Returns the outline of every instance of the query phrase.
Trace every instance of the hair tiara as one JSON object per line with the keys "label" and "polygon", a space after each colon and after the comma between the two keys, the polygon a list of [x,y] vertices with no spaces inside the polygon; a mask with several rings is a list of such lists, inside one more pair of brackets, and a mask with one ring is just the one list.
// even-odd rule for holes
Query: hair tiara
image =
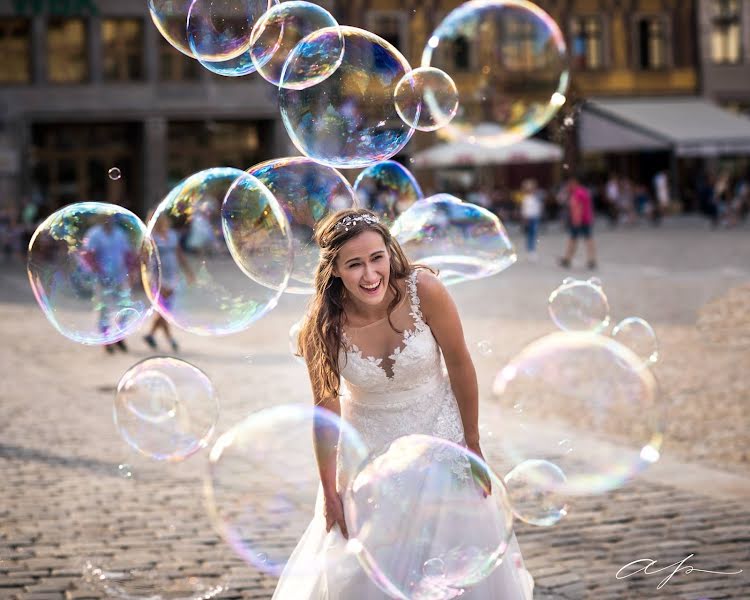
{"label": "hair tiara", "polygon": [[339,231],[342,229],[347,232],[359,223],[362,222],[372,225],[381,222],[377,216],[367,213],[354,216],[348,215],[343,218],[336,224],[334,230]]}

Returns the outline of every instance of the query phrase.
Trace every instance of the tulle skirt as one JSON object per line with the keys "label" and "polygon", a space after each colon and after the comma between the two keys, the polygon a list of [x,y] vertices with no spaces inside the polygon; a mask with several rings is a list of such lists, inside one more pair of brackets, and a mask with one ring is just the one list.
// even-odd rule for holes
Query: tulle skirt
{"label": "tulle skirt", "polygon": [[[390,582],[381,580],[381,587],[375,584],[353,553],[346,550],[347,542],[335,524],[330,532],[326,532],[322,491],[318,494],[314,517],[301,538],[282,573],[272,600],[384,600],[400,596],[384,592],[382,588],[388,589]],[[460,516],[456,514],[453,502],[442,511],[437,499],[426,503],[417,495],[415,504],[409,507],[412,518],[405,518],[404,514],[396,515],[377,513],[378,527],[385,525],[392,531],[390,540],[387,535],[380,536],[388,542],[376,552],[376,563],[385,567],[380,574],[397,573],[400,566],[416,558],[407,556],[414,546],[413,541],[416,533],[410,523],[432,523],[431,532],[444,538],[452,536],[477,541],[477,546],[481,546],[482,538],[495,535],[502,519],[501,512],[472,489]],[[508,540],[507,548],[499,564],[486,577],[456,593],[454,597],[460,597],[465,600],[532,600],[534,580],[525,568],[517,540],[513,532]],[[433,594],[423,588],[413,597],[398,584],[396,588],[407,595],[401,597],[444,600],[451,597],[440,590]],[[378,572],[378,568],[368,568],[372,574]]]}

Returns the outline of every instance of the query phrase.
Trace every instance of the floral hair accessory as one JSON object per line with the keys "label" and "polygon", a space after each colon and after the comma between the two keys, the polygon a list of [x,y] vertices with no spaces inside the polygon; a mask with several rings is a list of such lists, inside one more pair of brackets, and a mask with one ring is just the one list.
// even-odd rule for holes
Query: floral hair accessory
{"label": "floral hair accessory", "polygon": [[339,232],[342,228],[347,232],[356,225],[361,222],[365,222],[371,225],[379,223],[379,217],[365,213],[353,217],[349,215],[340,220],[335,226],[335,230]]}

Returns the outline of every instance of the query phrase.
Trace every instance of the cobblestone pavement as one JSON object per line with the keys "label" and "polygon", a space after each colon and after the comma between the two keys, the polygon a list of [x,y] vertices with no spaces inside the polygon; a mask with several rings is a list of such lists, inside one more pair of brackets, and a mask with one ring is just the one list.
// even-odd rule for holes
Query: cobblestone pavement
{"label": "cobblestone pavement", "polygon": [[[539,599],[689,599],[750,598],[750,471],[749,467],[750,395],[750,345],[746,339],[749,303],[743,291],[750,278],[750,228],[712,232],[701,220],[683,219],[667,222],[662,229],[599,230],[600,270],[615,321],[634,314],[650,321],[660,338],[662,359],[656,369],[670,414],[662,460],[651,471],[618,491],[573,502],[569,516],[554,528],[536,528],[520,524],[516,531]],[[202,502],[203,456],[163,468],[134,458],[118,438],[111,417],[114,386],[127,367],[150,354],[138,335],[131,338],[129,354],[106,355],[100,348],[81,347],[61,337],[47,323],[36,306],[20,266],[0,266],[0,366],[0,598],[45,600],[99,598],[114,594],[83,579],[82,568],[85,561],[109,571],[140,570],[142,593],[131,592],[131,598],[142,597],[151,588],[180,597],[179,589],[231,580],[221,598],[270,598],[276,581],[242,564],[211,530]],[[277,309],[250,330],[227,338],[200,338],[181,333],[182,357],[204,370],[216,384],[223,404],[218,432],[257,408],[287,402],[309,402],[305,369],[289,356],[287,330],[301,313],[305,298],[285,296]],[[546,314],[546,297],[566,274],[554,265],[565,239],[553,228],[543,234],[539,264],[522,259],[502,276],[453,288],[472,349],[482,340],[491,343],[493,355],[476,357],[484,403],[492,374],[528,342],[554,329]],[[618,568],[637,559],[658,560],[652,571],[690,557],[679,571],[659,589],[658,585],[677,567],[617,580]],[[700,309],[711,302],[715,318],[696,328]],[[125,478],[117,465],[130,464],[134,476]],[[742,571],[734,576],[697,571]],[[269,543],[294,544],[294,539],[270,539]],[[568,273],[573,276],[589,276],[581,267]]]}

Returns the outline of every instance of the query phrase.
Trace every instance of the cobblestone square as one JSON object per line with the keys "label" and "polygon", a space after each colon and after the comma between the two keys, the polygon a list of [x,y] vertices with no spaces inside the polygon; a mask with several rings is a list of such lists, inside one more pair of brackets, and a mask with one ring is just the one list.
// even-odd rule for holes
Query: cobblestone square
{"label": "cobblestone square", "polygon": [[[661,358],[655,369],[669,414],[662,458],[649,472],[615,492],[576,500],[565,520],[550,529],[517,524],[517,533],[527,566],[536,580],[535,598],[543,600],[700,599],[750,598],[750,317],[750,226],[712,232],[702,219],[684,217],[668,220],[658,229],[643,225],[609,231],[602,222],[597,231],[601,265],[595,275],[603,281],[615,322],[630,315],[648,319],[659,337]],[[139,334],[128,339],[129,353],[106,354],[101,348],[80,346],[60,336],[46,321],[33,298],[22,264],[0,264],[0,479],[0,599],[79,600],[106,597],[106,592],[86,582],[81,573],[87,559],[110,571],[141,569],[146,586],[149,576],[176,590],[190,581],[231,581],[219,598],[271,598],[275,580],[243,564],[211,529],[203,504],[202,477],[205,456],[197,456],[179,465],[154,465],[135,458],[119,438],[112,422],[112,399],[118,379],[133,364],[151,354]],[[556,265],[566,239],[553,224],[542,233],[539,263],[528,262],[521,251],[518,263],[494,278],[452,287],[463,318],[466,337],[476,359],[483,405],[487,406],[493,374],[530,341],[555,330],[545,307],[548,295],[566,276],[587,277],[582,258],[567,272]],[[216,385],[222,402],[218,433],[256,409],[285,402],[310,402],[306,371],[288,352],[288,330],[302,313],[307,298],[285,295],[277,308],[245,332],[228,337],[203,338],[179,332],[180,356],[205,371]],[[618,569],[639,558],[657,561],[651,572],[688,558],[681,569],[660,588],[656,587],[677,567],[617,580]],[[477,350],[479,342],[489,342],[493,351],[489,357]],[[295,540],[275,539],[269,531],[269,543],[293,545]],[[699,571],[741,571],[737,576],[706,573]],[[133,477],[123,477],[121,464],[131,465]],[[513,230],[517,247],[523,246],[519,233]]]}

